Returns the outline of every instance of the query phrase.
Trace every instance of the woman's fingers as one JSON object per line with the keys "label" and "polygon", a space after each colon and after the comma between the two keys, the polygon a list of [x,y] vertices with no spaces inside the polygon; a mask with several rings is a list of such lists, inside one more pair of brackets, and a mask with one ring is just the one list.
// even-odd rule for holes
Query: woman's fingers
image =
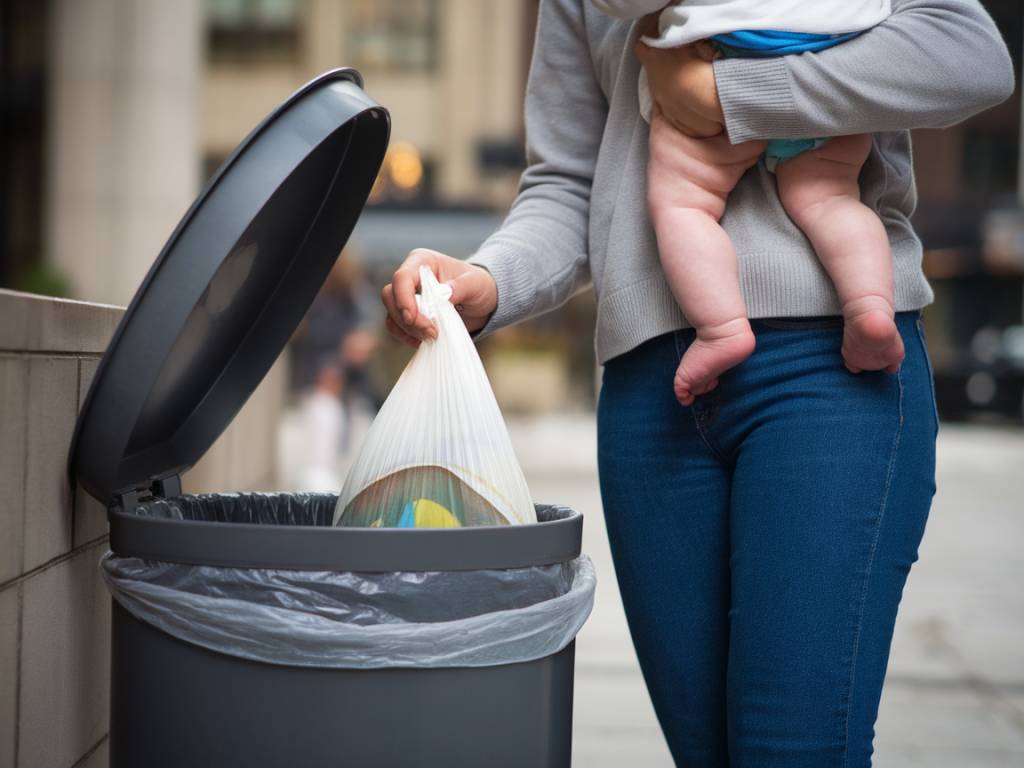
{"label": "woman's fingers", "polygon": [[401,315],[396,303],[394,295],[393,284],[390,283],[385,285],[381,292],[381,300],[384,305],[387,312],[387,319],[391,322],[404,333],[407,333],[401,323]]}
{"label": "woman's fingers", "polygon": [[652,101],[657,107],[663,118],[676,130],[693,138],[708,138],[721,135],[725,132],[723,124],[707,118],[687,106],[684,100],[663,99],[656,95],[656,89],[651,87]]}
{"label": "woman's fingers", "polygon": [[638,39],[634,47],[635,54],[643,66],[647,75],[652,98],[660,107],[666,118],[676,129],[694,137],[708,137],[722,132],[724,120],[715,82],[713,64],[692,45],[663,49],[648,46]]}
{"label": "woman's fingers", "polygon": [[393,284],[388,284],[381,290],[381,299],[387,311],[386,321],[389,332],[401,341],[408,343],[407,339],[412,339],[418,344],[420,340],[430,337],[429,333],[422,335],[416,327],[405,324],[403,320],[395,298]]}
{"label": "woman's fingers", "polygon": [[406,333],[394,320],[389,314],[385,321],[387,331],[395,338],[399,341],[415,349],[421,344],[420,340]]}
{"label": "woman's fingers", "polygon": [[455,305],[468,329],[474,331],[484,326],[497,307],[497,288],[494,279],[487,270],[427,249],[413,250],[392,277],[392,281],[381,291],[381,299],[387,310],[389,322],[388,329],[401,340],[409,343],[407,337],[417,342],[438,337],[437,326],[417,309],[416,298],[417,291],[420,287],[420,268],[427,265],[441,282],[447,283],[452,289],[451,303]]}
{"label": "woman's fingers", "polygon": [[419,282],[418,268],[411,265],[407,261],[395,272],[391,284],[397,312],[396,319],[400,319],[403,325],[408,328],[413,327],[418,314],[418,309],[415,298]]}
{"label": "woman's fingers", "polygon": [[416,302],[416,293],[420,283],[419,270],[420,266],[426,266],[438,275],[438,253],[424,249],[418,249],[411,252],[409,256],[395,273],[392,282],[395,310],[392,314],[395,320],[406,332],[419,339],[436,338],[437,334],[436,328],[431,320],[419,312]]}

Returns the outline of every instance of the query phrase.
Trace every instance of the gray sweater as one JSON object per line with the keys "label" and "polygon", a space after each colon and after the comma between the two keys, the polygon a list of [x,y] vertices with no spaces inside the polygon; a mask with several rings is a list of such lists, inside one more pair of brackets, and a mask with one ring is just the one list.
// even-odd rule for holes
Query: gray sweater
{"label": "gray sweater", "polygon": [[[522,176],[519,193],[504,223],[470,260],[490,270],[498,287],[498,306],[484,333],[553,309],[591,283],[597,299],[596,346],[602,363],[658,335],[688,326],[663,277],[646,205],[647,124],[639,114],[637,92],[639,66],[632,52],[633,24],[602,14],[587,0],[543,0],[540,11],[535,49],[526,95],[527,167]],[[921,244],[909,221],[916,202],[908,129],[946,127],[1010,97],[1015,83],[1011,59],[994,24],[977,0],[894,0],[892,17],[853,40],[819,53],[766,59],[725,58],[714,63],[717,86],[731,142],[775,138],[809,138],[872,132],[875,146],[860,175],[862,198],[884,221],[893,251],[897,310],[920,310],[934,297],[921,270]],[[779,204],[774,178],[761,162],[746,173],[730,197],[722,224],[736,246],[742,290],[750,317],[826,315],[840,312],[835,290],[806,239]]]}

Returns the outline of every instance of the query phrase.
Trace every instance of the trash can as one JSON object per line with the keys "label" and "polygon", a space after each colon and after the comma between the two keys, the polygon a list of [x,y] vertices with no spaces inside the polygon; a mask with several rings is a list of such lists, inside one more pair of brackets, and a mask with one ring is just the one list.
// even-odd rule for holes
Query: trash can
{"label": "trash can", "polygon": [[76,426],[69,464],[71,479],[108,507],[111,549],[101,566],[113,595],[110,766],[247,766],[569,766],[571,749],[574,636],[590,611],[595,579],[589,561],[580,556],[582,516],[561,507],[538,507],[538,525],[452,529],[333,528],[334,494],[244,494],[182,495],[180,479],[225,429],[278,356],[308,308],[358,219],[384,156],[389,134],[388,113],[364,94],[359,73],[345,68],[326,73],[305,86],[267,117],[233,152],[180,222],[132,300],[98,368]]}

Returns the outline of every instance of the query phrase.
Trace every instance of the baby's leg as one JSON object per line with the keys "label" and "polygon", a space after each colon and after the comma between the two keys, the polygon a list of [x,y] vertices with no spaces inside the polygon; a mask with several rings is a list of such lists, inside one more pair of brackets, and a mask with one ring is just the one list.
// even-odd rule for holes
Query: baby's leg
{"label": "baby's leg", "polygon": [[902,340],[894,322],[893,274],[892,255],[885,229],[877,214],[861,202],[858,176],[871,148],[870,134],[832,138],[821,147],[780,163],[776,170],[780,198],[786,211],[808,238],[833,282],[841,303],[844,320],[844,336],[842,352],[846,366],[850,371],[873,370],[897,371],[904,356]]}
{"label": "baby's leg", "polygon": [[754,341],[740,289],[734,247],[718,221],[724,212],[727,197],[745,170],[754,163],[765,145],[758,142],[732,146],[724,136],[695,140],[675,130],[655,112],[651,124],[648,176],[648,199],[664,272],[674,296],[698,334],[680,362],[674,385],[676,396],[683,405],[690,405],[696,396],[715,388],[720,374],[742,361],[753,351]]}

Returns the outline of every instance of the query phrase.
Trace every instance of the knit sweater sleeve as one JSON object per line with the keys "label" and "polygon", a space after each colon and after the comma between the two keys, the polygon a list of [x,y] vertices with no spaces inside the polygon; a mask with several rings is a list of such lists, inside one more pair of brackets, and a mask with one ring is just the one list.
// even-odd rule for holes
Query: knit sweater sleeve
{"label": "knit sweater sleeve", "polygon": [[594,6],[606,14],[619,18],[632,20],[640,18],[648,14],[661,10],[666,4],[665,0],[592,0]]}
{"label": "knit sweater sleeve", "polygon": [[735,143],[754,139],[823,137],[848,134],[949,126],[1008,98],[1014,90],[1014,70],[1007,48],[991,18],[977,0],[893,0],[892,16],[855,39],[820,52],[766,59],[732,58],[717,60],[714,65],[716,82],[730,140]]}
{"label": "knit sweater sleeve", "polygon": [[487,269],[495,279],[498,291],[498,305],[484,333],[557,307],[589,282],[588,233],[591,186],[608,107],[596,78],[583,22],[583,3],[578,0],[545,0],[541,3],[536,40],[526,94],[527,167],[522,176],[518,194],[501,228],[486,240],[470,261]]}

